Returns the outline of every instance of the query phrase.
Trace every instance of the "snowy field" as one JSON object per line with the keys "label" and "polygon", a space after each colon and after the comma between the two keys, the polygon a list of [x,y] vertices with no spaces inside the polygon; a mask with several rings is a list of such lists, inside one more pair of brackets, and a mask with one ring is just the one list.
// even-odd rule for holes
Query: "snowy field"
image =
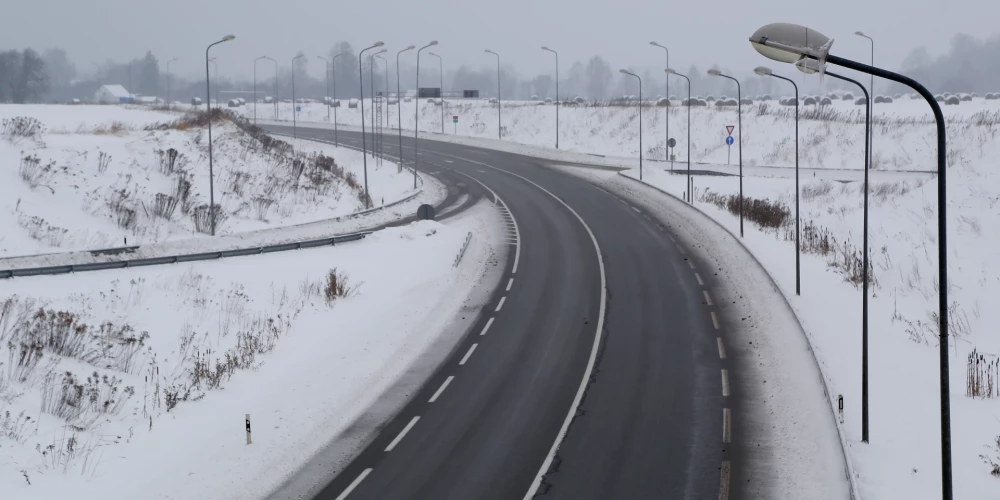
{"label": "snowy field", "polygon": [[[6,165],[0,187],[0,256],[25,255],[206,238],[210,232],[208,142],[206,124],[186,119],[183,114],[108,106],[27,106],[0,105],[0,163]],[[365,209],[361,156],[358,152],[313,142],[266,142],[229,122],[221,122],[213,130],[215,201],[217,208],[217,235],[224,236],[317,221],[351,214]],[[388,204],[415,194],[411,176],[388,161],[368,170],[372,206]]]}
{"label": "snowy field", "polygon": [[[431,345],[461,308],[488,265],[502,250],[491,247],[499,220],[494,209],[483,206],[447,225],[429,221],[383,230],[354,244],[208,262],[62,276],[12,279],[0,282],[0,486],[6,499],[78,498],[126,499],[147,498],[261,498],[351,423]],[[458,267],[452,267],[469,231],[476,235]],[[250,413],[254,444],[245,444],[244,415]]]}

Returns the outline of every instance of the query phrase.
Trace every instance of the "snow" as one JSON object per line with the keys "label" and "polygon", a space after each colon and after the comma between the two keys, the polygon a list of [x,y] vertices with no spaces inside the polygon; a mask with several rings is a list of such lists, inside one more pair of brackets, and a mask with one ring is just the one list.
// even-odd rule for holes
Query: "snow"
{"label": "snow", "polygon": [[[21,117],[37,117],[45,129],[34,137],[0,137],[0,162],[9,165],[0,184],[0,227],[7,228],[0,237],[0,257],[93,249],[130,245],[145,245],[209,239],[207,222],[199,227],[198,206],[205,205],[203,221],[208,221],[209,181],[206,128],[196,126],[155,127],[179,119],[182,114],[108,106],[0,106],[0,120]],[[290,140],[297,156],[275,147],[269,150],[230,122],[213,126],[215,202],[220,205],[217,234],[230,237],[282,227],[337,219],[365,210],[362,156],[356,151],[318,142]],[[369,190],[375,208],[408,199],[427,188],[420,201],[437,200],[444,194],[435,181],[426,179],[414,190],[412,174],[387,161],[368,170]],[[158,205],[172,197],[177,207],[167,217],[157,211]],[[178,189],[182,180],[190,183],[190,195],[185,203]],[[335,159],[332,169],[316,163],[321,154]],[[295,157],[306,162],[301,174],[295,173]],[[172,149],[179,153],[171,169],[168,152]]]}
{"label": "snow", "polygon": [[[9,315],[40,309],[73,312],[86,325],[130,325],[138,339],[130,344],[111,335],[110,348],[101,345],[109,336],[92,326],[85,331],[81,355],[59,356],[46,344],[42,361],[32,370],[19,370],[11,363],[0,368],[0,484],[7,495],[24,500],[65,497],[117,499],[152,498],[262,498],[348,426],[408,370],[410,364],[437,341],[502,248],[493,248],[500,221],[495,210],[481,204],[474,213],[444,225],[430,220],[382,230],[357,243],[219,261],[0,281],[0,304],[9,303],[0,332],[0,359],[17,360],[11,349],[21,340]],[[121,411],[85,412],[78,418],[63,419],[40,410],[47,374],[58,401],[63,372],[72,372],[81,380],[93,372],[117,378]],[[193,382],[197,359],[225,362],[227,352],[246,362],[249,350],[255,357],[222,379],[219,388],[210,388],[211,374],[203,372],[200,384]],[[327,273],[335,267],[354,291],[330,303],[323,296]],[[139,344],[127,370],[114,349]],[[245,445],[244,415],[250,413],[254,444]],[[179,389],[182,401],[169,409],[166,394],[169,388]],[[469,233],[476,235],[456,268],[454,261]],[[134,396],[121,398],[126,386],[134,388]]]}

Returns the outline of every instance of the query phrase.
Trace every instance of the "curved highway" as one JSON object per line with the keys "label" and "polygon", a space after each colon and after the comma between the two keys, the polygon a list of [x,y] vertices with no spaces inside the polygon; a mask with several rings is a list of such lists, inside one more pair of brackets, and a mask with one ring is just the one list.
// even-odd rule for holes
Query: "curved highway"
{"label": "curved highway", "polygon": [[[728,385],[727,362],[712,301],[690,255],[676,244],[664,224],[624,200],[584,180],[547,167],[529,157],[430,140],[420,140],[420,171],[502,203],[510,211],[520,247],[509,255],[505,277],[469,333],[414,396],[343,470],[330,470],[331,482],[315,497],[322,500],[393,499],[516,499],[532,497],[570,499],[651,498],[738,499],[740,459],[728,408],[738,404]],[[332,142],[333,130],[299,127],[298,137]],[[341,143],[360,148],[360,133],[339,131]],[[403,138],[406,163],[412,165],[413,137]],[[267,126],[271,132],[287,133],[290,127]]]}

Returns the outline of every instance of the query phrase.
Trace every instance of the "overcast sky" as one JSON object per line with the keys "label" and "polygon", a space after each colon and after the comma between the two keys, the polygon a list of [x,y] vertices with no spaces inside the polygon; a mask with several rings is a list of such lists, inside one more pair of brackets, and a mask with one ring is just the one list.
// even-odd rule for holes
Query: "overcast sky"
{"label": "overcast sky", "polygon": [[253,58],[266,54],[286,65],[300,48],[311,58],[310,73],[322,74],[323,64],[313,56],[327,54],[332,43],[344,39],[360,49],[379,39],[385,42],[392,56],[401,48],[435,39],[441,41],[436,50],[451,70],[463,63],[479,67],[495,64],[493,57],[483,53],[487,47],[502,54],[504,64],[514,65],[523,78],[551,69],[552,56],[538,48],[544,44],[558,51],[564,71],[575,60],[601,54],[614,68],[662,66],[664,52],[648,44],[652,39],[671,48],[671,66],[684,71],[694,62],[704,69],[715,63],[735,71],[747,71],[765,62],[749,45],[747,37],[763,24],[779,21],[801,23],[835,39],[833,54],[868,61],[869,42],[853,34],[858,29],[876,39],[876,63],[894,69],[913,48],[925,45],[933,58],[945,53],[954,34],[962,32],[981,39],[999,32],[1000,3],[993,0],[845,0],[821,2],[797,0],[717,1],[613,0],[508,0],[487,2],[447,0],[381,0],[377,2],[333,0],[173,0],[151,2],[140,0],[5,0],[0,17],[0,48],[65,48],[82,74],[95,71],[91,61],[102,62],[109,58],[124,61],[150,50],[163,62],[176,56],[173,71],[190,77],[204,71],[204,47],[228,33],[237,35],[234,41],[212,48],[221,70],[235,76],[250,76]]}

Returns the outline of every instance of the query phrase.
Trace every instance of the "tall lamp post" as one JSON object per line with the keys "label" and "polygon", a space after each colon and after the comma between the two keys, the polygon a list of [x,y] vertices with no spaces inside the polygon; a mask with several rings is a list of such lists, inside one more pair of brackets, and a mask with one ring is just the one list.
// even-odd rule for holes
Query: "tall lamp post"
{"label": "tall lamp post", "polygon": [[333,101],[330,106],[334,107],[333,113],[335,129],[335,146],[339,147],[339,141],[337,111],[337,107],[339,107],[339,102],[337,98],[335,68],[336,58],[349,54],[347,53],[341,53],[332,57],[331,62],[331,73],[333,84]]}
{"label": "tall lamp post", "polygon": [[414,142],[414,177],[416,182],[417,169],[419,161],[418,142],[419,137],[418,133],[419,129],[419,97],[420,93],[419,80],[420,73],[419,69],[420,57],[420,53],[425,49],[438,44],[438,40],[432,40],[431,42],[417,50],[416,71],[416,93],[414,102],[415,106]]}
{"label": "tall lamp post", "polygon": [[668,68],[664,71],[669,75],[674,75],[683,78],[687,81],[688,98],[687,113],[687,182],[685,191],[687,192],[687,200],[689,203],[693,203],[693,195],[691,187],[691,141],[691,124],[691,84],[690,79],[686,76],[677,72],[672,69]]}
{"label": "tall lamp post", "polygon": [[230,34],[225,36],[220,40],[209,45],[206,49],[206,89],[207,97],[206,104],[208,107],[208,126],[210,179],[210,205],[209,205],[211,224],[211,236],[215,235],[216,218],[215,214],[214,193],[214,180],[213,163],[212,140],[212,112],[210,104],[210,91],[209,68],[208,64],[209,60],[209,51],[212,47],[221,43],[233,40],[235,36]]}
{"label": "tall lamp post", "polygon": [[171,96],[170,67],[170,63],[177,61],[177,58],[173,58],[166,62],[166,74],[167,98],[166,103],[169,109],[171,102],[170,98]]}
{"label": "tall lamp post", "polygon": [[440,98],[441,114],[441,133],[444,134],[444,104],[443,77],[443,60],[440,56],[433,52],[429,52],[429,55],[439,58],[440,84],[440,90],[441,94]]}
{"label": "tall lamp post", "polygon": [[[871,66],[874,66],[874,40],[860,31],[856,31],[855,35],[868,39],[871,46]],[[874,73],[870,77],[870,85],[869,89],[870,95],[869,106],[873,107],[874,91]],[[874,129],[872,128],[870,132],[870,140],[873,144],[874,134]],[[869,168],[871,163],[871,155],[873,154],[873,150],[869,147]]]}
{"label": "tall lamp post", "polygon": [[292,91],[292,101],[293,123],[293,139],[297,139],[297,126],[296,122],[297,114],[297,104],[295,94],[295,61],[301,58],[305,57],[303,53],[294,57],[291,62],[291,69],[292,77],[291,75]]}
{"label": "tall lamp post", "polygon": [[559,83],[558,60],[558,53],[554,50],[551,49],[546,46],[540,48],[545,51],[551,52],[555,55],[556,73],[556,143],[555,147],[559,150],[559,108],[560,104],[559,99]]}
{"label": "tall lamp post", "polygon": [[738,96],[737,100],[738,104],[738,118],[739,140],[738,148],[739,154],[739,173],[740,195],[739,211],[740,221],[740,233],[741,239],[744,235],[744,226],[743,221],[744,217],[743,182],[742,145],[741,104],[742,100],[740,83],[736,78],[723,74],[717,70],[713,69],[707,71],[709,75],[722,77],[733,81],[737,84]]}
{"label": "tall lamp post", "polygon": [[253,114],[254,120],[254,124],[257,125],[257,102],[258,100],[256,87],[257,77],[257,61],[264,59],[271,59],[267,56],[260,56],[254,60],[254,84],[253,88],[254,110]]}
{"label": "tall lamp post", "polygon": [[802,59],[816,59],[821,69],[824,64],[832,64],[883,78],[907,85],[918,92],[929,103],[935,118],[937,134],[938,204],[939,312],[939,361],[941,424],[942,499],[953,500],[950,409],[948,316],[947,241],[947,191],[946,187],[947,161],[946,128],[941,108],[932,95],[923,85],[906,76],[830,54],[831,39],[807,27],[786,23],[773,23],[760,28],[749,39],[753,47],[764,56],[780,62],[795,63]]}
{"label": "tall lamp post", "polygon": [[[397,57],[396,61],[397,69],[397,107],[398,129],[399,151],[399,156],[400,166],[405,166],[403,158],[402,139],[401,108],[402,98],[400,80],[400,70],[399,61],[400,55],[404,52],[415,49],[415,45],[411,45],[397,52]],[[417,186],[417,180],[416,171],[414,167],[414,190]]]}
{"label": "tall lamp post", "polygon": [[[214,72],[215,77],[214,80],[216,84],[216,95],[218,100],[219,85],[218,84],[218,72],[216,59],[217,58],[213,57],[208,60],[212,65]],[[209,96],[209,108],[211,108],[211,96]]]}
{"label": "tall lamp post", "polygon": [[497,93],[498,115],[498,139],[502,140],[502,136],[501,129],[502,131],[501,108],[501,99],[500,88],[501,84],[500,79],[500,56],[495,52],[486,48],[485,52],[495,55],[497,59]]}
{"label": "tall lamp post", "polygon": [[[763,76],[769,76],[786,81],[792,84],[795,91],[795,189],[795,203],[796,235],[795,239],[796,249],[796,258],[795,262],[796,274],[796,295],[800,295],[801,276],[800,269],[800,198],[799,175],[799,94],[797,86],[793,80],[788,78],[773,74],[771,69],[763,66],[759,66],[754,70],[756,74]],[[866,172],[866,199],[867,201],[867,170]],[[867,219],[867,208],[865,218]],[[865,237],[867,239],[867,229]],[[867,431],[863,434],[867,435]]]}
{"label": "tall lamp post", "polygon": [[362,65],[363,57],[363,53],[371,49],[380,47],[385,44],[381,41],[377,41],[371,46],[362,50],[359,54],[359,86],[361,110],[363,148],[362,152],[364,173],[365,195],[365,208],[369,208],[370,202],[370,198],[368,186],[367,172],[366,142],[364,116],[363,93],[363,70]]}
{"label": "tall lamp post", "polygon": [[371,153],[372,157],[375,158],[375,150],[376,148],[375,143],[376,139],[375,135],[376,133],[375,128],[375,112],[374,99],[375,95],[374,78],[374,57],[387,51],[387,49],[383,49],[375,53],[374,53],[369,56],[370,82],[370,94],[373,101],[371,108],[371,118],[373,126],[373,149]]}
{"label": "tall lamp post", "polygon": [[639,88],[639,98],[638,102],[639,118],[638,122],[639,124],[639,164],[640,182],[643,178],[642,155],[642,112],[641,114],[642,106],[642,89],[641,78],[636,74],[628,71],[624,69],[620,69],[620,73],[634,77],[638,80]]}
{"label": "tall lamp post", "polygon": [[326,68],[325,74],[326,76],[326,101],[328,112],[328,123],[330,120],[330,116],[331,112],[330,107],[332,106],[332,102],[329,102],[330,96],[330,75],[331,73],[330,60],[325,57],[317,55],[317,58],[324,60],[326,64],[325,68]]}
{"label": "tall lamp post", "polygon": [[[667,144],[669,141],[669,118],[671,102],[670,103],[669,78],[666,78],[666,90],[667,106],[665,112],[666,115],[665,120],[665,145],[664,149],[665,153],[665,161],[669,161],[669,156]],[[666,53],[666,63],[665,68],[670,68],[669,59],[669,49],[666,47],[654,41],[650,41],[650,45],[664,49]]]}
{"label": "tall lamp post", "polygon": [[128,92],[129,90],[129,103],[133,102],[134,91],[132,87],[132,69],[133,63],[131,60],[128,65],[128,77],[129,87]]}
{"label": "tall lamp post", "polygon": [[[385,73],[384,82],[386,103],[384,107],[385,111],[385,116],[382,129],[379,133],[378,146],[379,144],[379,153],[384,158],[385,153],[384,149],[384,129],[388,122],[389,111],[388,98],[388,64],[386,59],[382,56],[376,55],[375,58],[383,61],[384,65],[384,75]],[[382,50],[380,53],[386,52],[386,50]]]}

